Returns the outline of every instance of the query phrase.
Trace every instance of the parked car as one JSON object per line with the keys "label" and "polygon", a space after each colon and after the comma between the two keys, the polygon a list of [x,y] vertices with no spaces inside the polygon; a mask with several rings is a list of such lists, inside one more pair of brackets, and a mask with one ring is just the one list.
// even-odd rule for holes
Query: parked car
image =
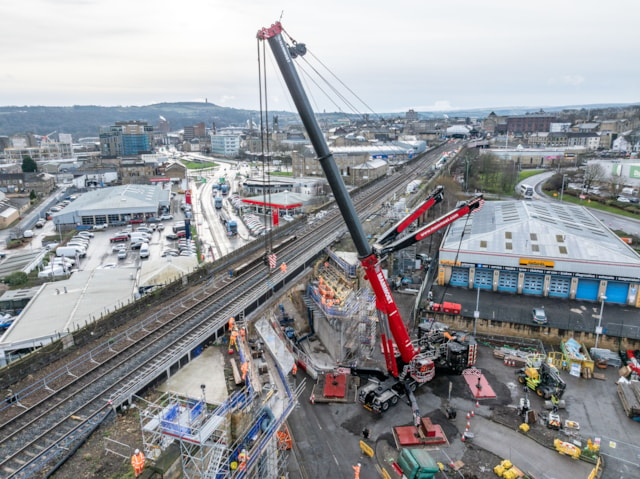
{"label": "parked car", "polygon": [[532,319],[535,323],[540,324],[546,324],[549,322],[548,321],[544,307],[540,308],[533,308],[532,313]]}
{"label": "parked car", "polygon": [[169,234],[168,234],[164,237],[168,240],[175,240],[179,239],[179,236],[177,234],[171,233]]}
{"label": "parked car", "polygon": [[27,229],[28,230],[24,230],[23,235],[24,238],[31,238],[35,235],[34,234],[33,230]]}
{"label": "parked car", "polygon": [[166,228],[165,227],[161,222],[160,224],[158,224],[157,229],[158,231],[162,231]]}
{"label": "parked car", "polygon": [[142,241],[134,241],[130,244],[130,248],[133,250],[138,250],[143,246],[141,245],[146,244]]}
{"label": "parked car", "polygon": [[97,224],[93,226],[93,229],[96,230],[102,230],[107,228],[108,226],[108,225],[104,223],[102,224]]}
{"label": "parked car", "polygon": [[42,218],[36,222],[34,226],[37,228],[43,228],[46,223],[46,219]]}
{"label": "parked car", "polygon": [[163,221],[166,220],[172,220],[173,218],[174,217],[170,214],[162,214],[159,219]]}
{"label": "parked car", "polygon": [[125,242],[129,240],[129,238],[128,234],[118,234],[110,238],[110,242],[112,243],[117,242]]}
{"label": "parked car", "polygon": [[626,197],[622,196],[619,196],[617,199],[618,202],[625,203],[631,203],[630,199]]}
{"label": "parked car", "polygon": [[121,249],[123,250],[118,251],[117,256],[118,260],[126,259],[126,258],[128,254],[126,249]]}

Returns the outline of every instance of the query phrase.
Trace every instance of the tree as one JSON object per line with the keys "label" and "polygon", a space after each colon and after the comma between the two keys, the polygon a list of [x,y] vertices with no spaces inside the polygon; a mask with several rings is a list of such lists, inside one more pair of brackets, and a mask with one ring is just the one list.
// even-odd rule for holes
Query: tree
{"label": "tree", "polygon": [[584,168],[583,185],[584,183],[585,193],[588,193],[590,188],[596,183],[605,179],[606,175],[604,168],[600,164],[594,163],[589,163]]}
{"label": "tree", "polygon": [[28,275],[20,270],[15,272],[11,273],[4,278],[3,282],[8,285],[14,287],[23,285],[28,282]]}
{"label": "tree", "polygon": [[37,164],[32,158],[28,156],[24,156],[23,158],[22,165],[22,170],[24,173],[33,172],[37,172],[38,170]]}
{"label": "tree", "polygon": [[31,190],[29,197],[30,197],[30,201],[33,202],[37,199],[37,192],[36,194],[35,190]]}

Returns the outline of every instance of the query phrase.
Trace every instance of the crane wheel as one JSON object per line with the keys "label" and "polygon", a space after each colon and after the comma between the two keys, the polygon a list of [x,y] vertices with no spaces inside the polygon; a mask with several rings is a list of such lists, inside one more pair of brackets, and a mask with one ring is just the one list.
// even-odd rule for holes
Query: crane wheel
{"label": "crane wheel", "polygon": [[390,406],[389,407],[389,402],[385,401],[386,402],[383,402],[381,407],[383,412],[388,410]]}
{"label": "crane wheel", "polygon": [[392,405],[396,405],[398,402],[398,398],[397,396],[393,396],[391,399],[391,403]]}

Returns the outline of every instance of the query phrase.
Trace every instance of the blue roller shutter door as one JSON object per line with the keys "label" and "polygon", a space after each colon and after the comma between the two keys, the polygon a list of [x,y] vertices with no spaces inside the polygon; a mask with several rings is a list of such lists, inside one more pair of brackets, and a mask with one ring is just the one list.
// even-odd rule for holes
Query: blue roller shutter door
{"label": "blue roller shutter door", "polygon": [[542,295],[544,290],[544,275],[539,274],[525,273],[523,284],[523,294]]}
{"label": "blue roller shutter door", "polygon": [[498,291],[511,292],[517,292],[518,280],[518,273],[511,271],[501,271],[500,273],[498,285]]}
{"label": "blue roller shutter door", "polygon": [[494,274],[493,270],[489,269],[480,268],[476,268],[475,272],[474,281],[474,288],[487,289],[492,289],[493,279],[493,274]]}
{"label": "blue roller shutter door", "polygon": [[568,298],[570,294],[570,287],[571,279],[568,277],[558,276],[552,275],[550,278],[549,293],[547,294],[551,297],[555,297]]}
{"label": "blue roller shutter door", "polygon": [[629,288],[629,283],[623,282],[608,281],[605,295],[607,299],[606,298],[606,302],[619,303],[626,304],[628,296]]}
{"label": "blue roller shutter door", "polygon": [[457,268],[452,268],[452,272],[449,284],[453,286],[459,286],[468,288],[469,284],[469,268]]}
{"label": "blue roller shutter door", "polygon": [[597,301],[598,289],[601,281],[592,279],[586,279],[582,278],[584,279],[579,279],[578,286],[576,292],[576,299],[582,300],[586,300]]}

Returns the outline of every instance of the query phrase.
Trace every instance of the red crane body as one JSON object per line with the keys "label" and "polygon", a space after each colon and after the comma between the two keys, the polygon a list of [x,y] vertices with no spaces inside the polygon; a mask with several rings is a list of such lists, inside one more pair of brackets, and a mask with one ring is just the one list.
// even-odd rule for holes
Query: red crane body
{"label": "red crane body", "polygon": [[[283,38],[284,29],[278,21],[270,27],[261,29],[256,36],[260,40],[266,40],[269,44],[324,172],[328,183],[354,243],[362,266],[376,297],[376,307],[386,318],[386,324],[382,325],[381,339],[387,370],[394,379],[400,378],[400,382],[405,382],[410,376],[416,383],[425,383],[434,377],[435,371],[433,362],[421,353],[413,343],[401,317],[387,281],[380,266],[380,257],[415,243],[481,206],[483,200],[481,196],[477,197],[410,235],[391,242],[422,214],[441,199],[442,188],[438,187],[422,204],[381,237],[379,243],[372,248],[369,244],[343,180],[312,110],[291,58],[306,54],[305,44],[295,43],[288,47]],[[394,352],[394,341],[399,353],[403,370],[399,371],[398,364]],[[397,401],[398,391],[391,399]],[[399,381],[395,379],[393,388],[396,388]],[[408,392],[413,391],[405,384]]]}

